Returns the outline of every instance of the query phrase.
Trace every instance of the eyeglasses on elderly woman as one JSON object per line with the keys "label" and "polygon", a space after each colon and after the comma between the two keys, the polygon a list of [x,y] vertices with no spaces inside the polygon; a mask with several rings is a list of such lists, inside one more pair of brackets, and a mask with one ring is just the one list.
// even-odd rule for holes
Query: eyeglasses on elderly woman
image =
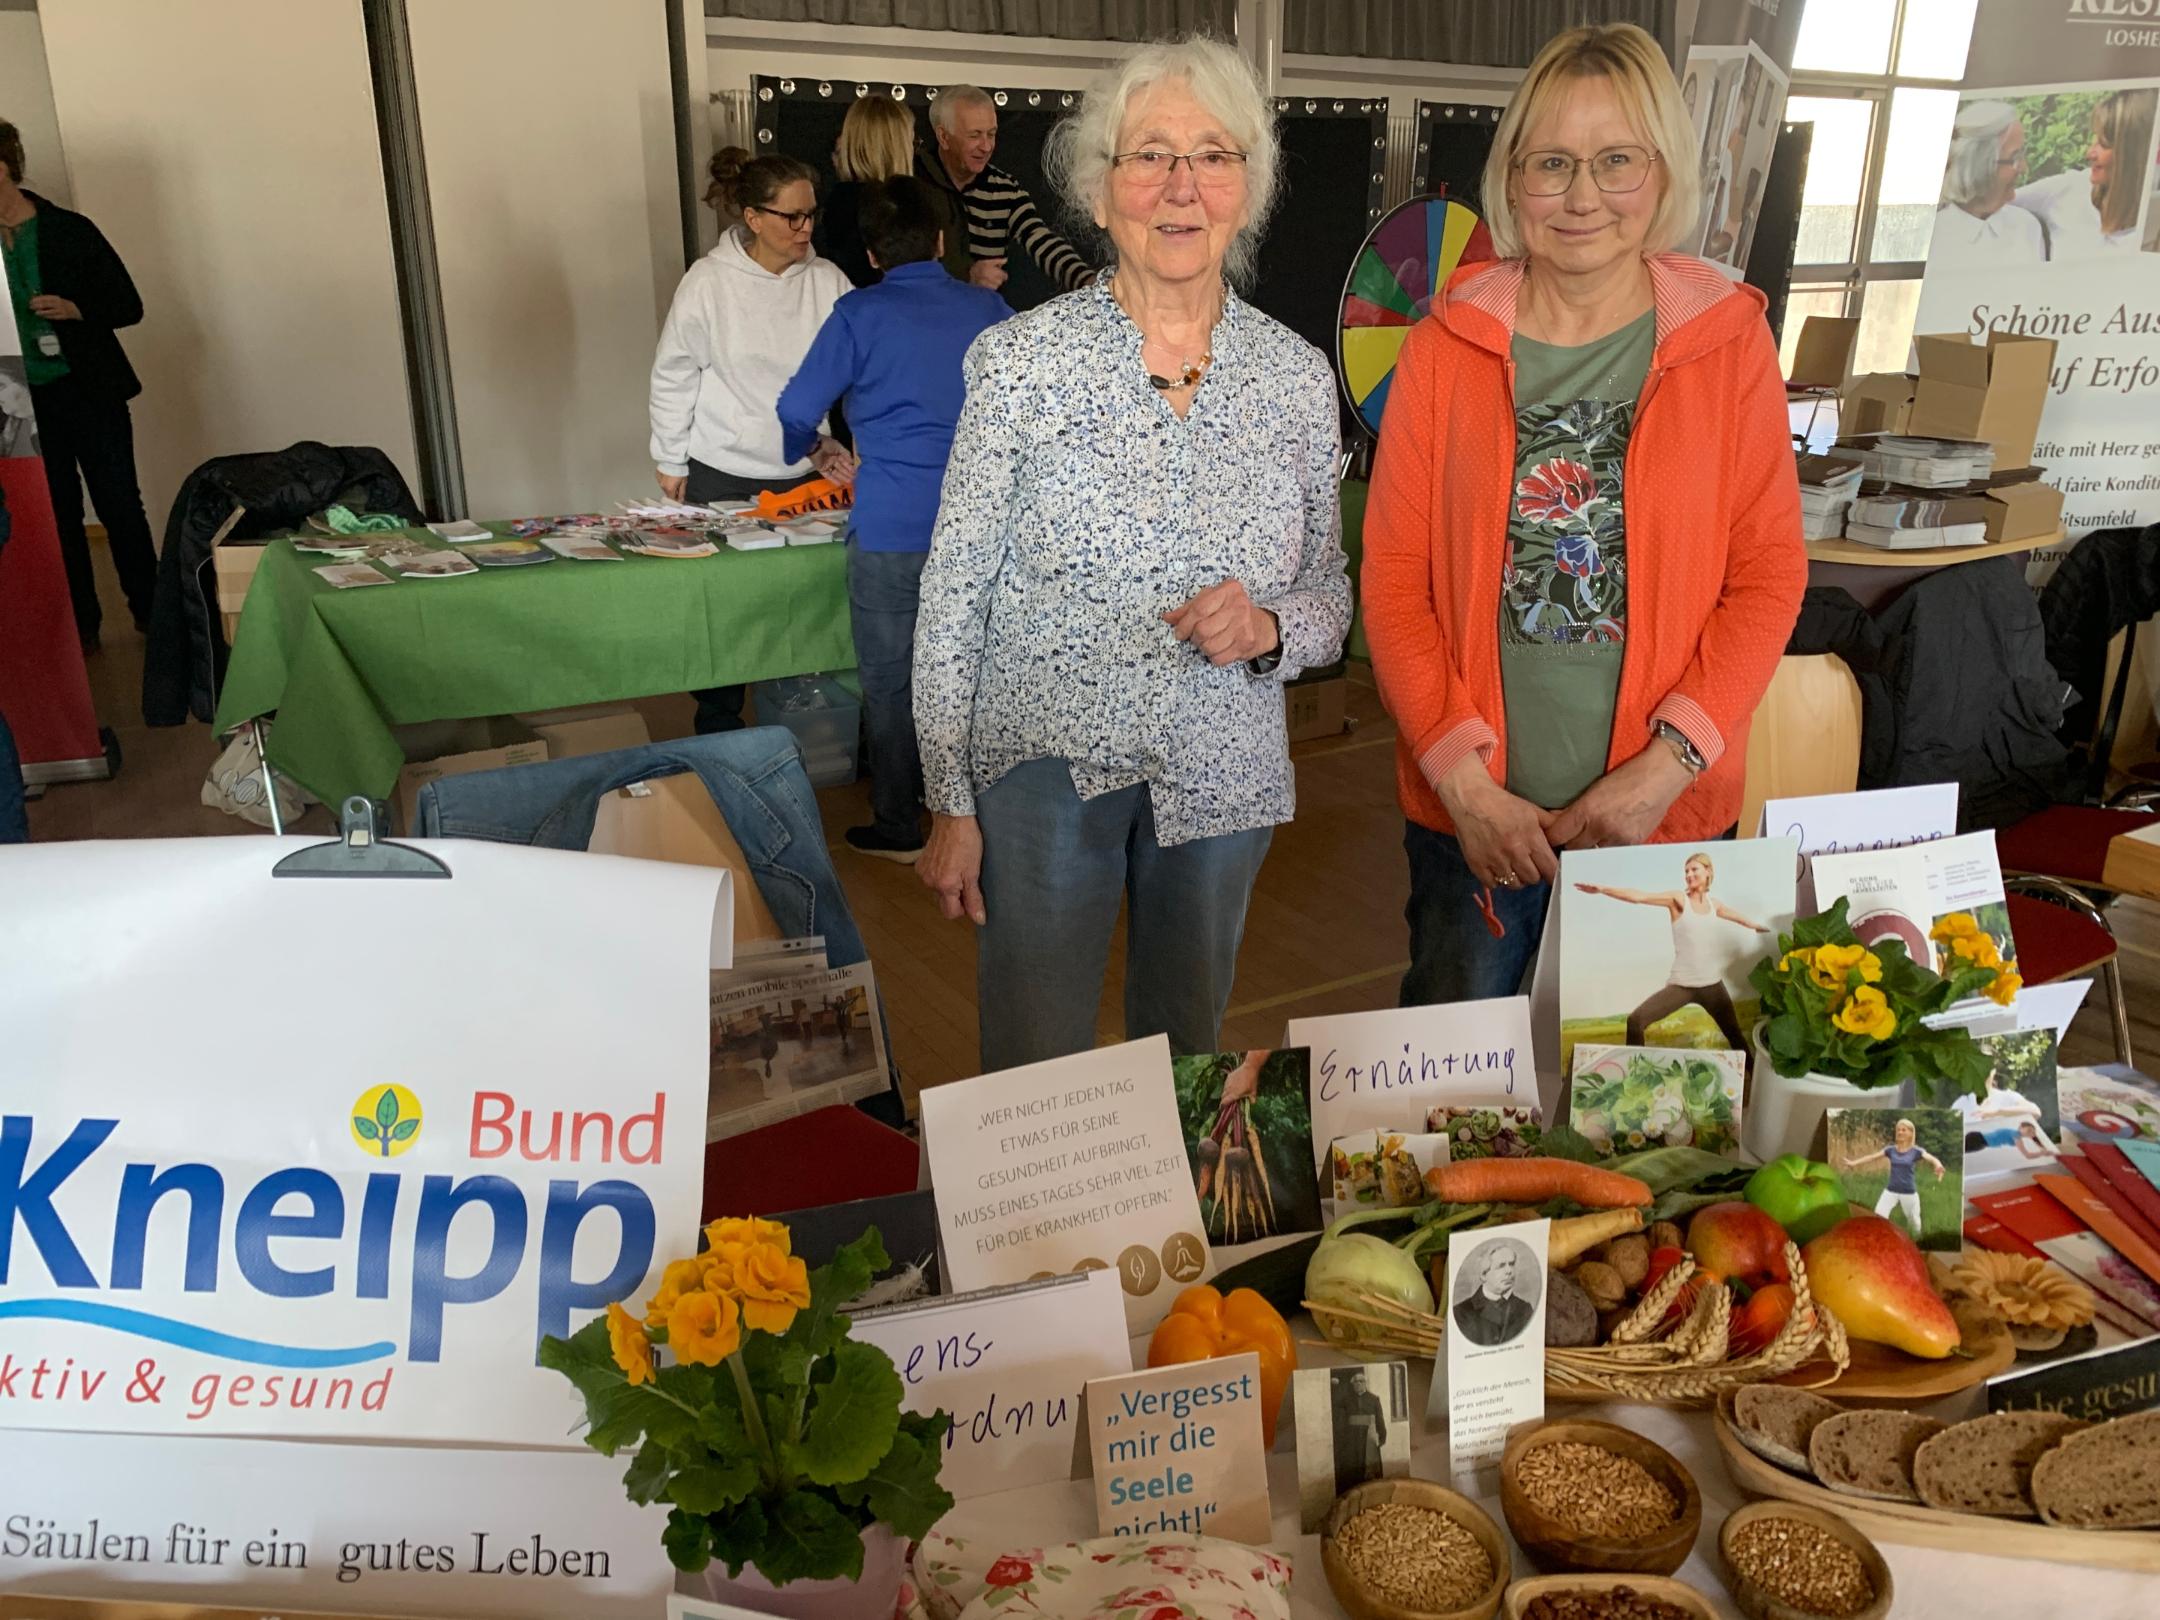
{"label": "eyeglasses on elderly woman", "polygon": [[1145,148],[1112,155],[1111,162],[1122,178],[1137,187],[1158,188],[1166,186],[1179,163],[1185,164],[1200,186],[1223,187],[1236,183],[1248,160],[1248,153],[1220,148],[1207,148],[1189,153],[1174,153],[1158,148]]}
{"label": "eyeglasses on elderly woman", "polygon": [[1517,160],[1523,193],[1533,196],[1559,196],[1571,190],[1577,169],[1587,167],[1598,190],[1609,193],[1631,193],[1643,187],[1659,159],[1659,153],[1639,145],[1625,144],[1606,148],[1585,159],[1563,151],[1543,150],[1528,152]]}

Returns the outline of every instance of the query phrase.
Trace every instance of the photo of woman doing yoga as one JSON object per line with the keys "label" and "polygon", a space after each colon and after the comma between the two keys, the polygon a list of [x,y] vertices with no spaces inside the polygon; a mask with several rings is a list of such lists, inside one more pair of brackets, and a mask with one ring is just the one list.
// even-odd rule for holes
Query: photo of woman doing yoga
{"label": "photo of woman doing yoga", "polygon": [[1696,1005],[1711,1017],[1732,1048],[1746,1050],[1747,1042],[1730,995],[1723,984],[1723,965],[1730,952],[1726,928],[1733,925],[1757,934],[1770,932],[1767,925],[1734,912],[1711,895],[1716,868],[1708,854],[1698,852],[1687,857],[1681,891],[1648,891],[1583,883],[1574,885],[1580,892],[1632,904],[1665,908],[1671,918],[1673,957],[1665,985],[1643,1000],[1626,1018],[1626,1045],[1644,1045],[1650,1027],[1688,1004]]}

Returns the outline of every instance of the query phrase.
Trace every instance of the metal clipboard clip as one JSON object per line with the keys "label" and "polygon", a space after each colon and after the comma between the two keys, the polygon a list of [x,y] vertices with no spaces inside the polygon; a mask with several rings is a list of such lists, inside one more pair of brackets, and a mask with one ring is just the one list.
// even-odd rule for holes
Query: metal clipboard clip
{"label": "metal clipboard clip", "polygon": [[448,879],[453,876],[447,864],[436,856],[409,845],[388,841],[382,836],[385,822],[378,804],[358,794],[345,800],[341,813],[341,837],[332,841],[308,846],[281,859],[271,871],[274,878],[389,878]]}

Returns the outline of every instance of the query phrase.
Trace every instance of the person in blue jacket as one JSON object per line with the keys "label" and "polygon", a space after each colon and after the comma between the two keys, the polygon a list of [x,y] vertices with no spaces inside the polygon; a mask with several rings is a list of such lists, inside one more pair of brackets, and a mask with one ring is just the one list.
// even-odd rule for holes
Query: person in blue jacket
{"label": "person in blue jacket", "polygon": [[840,297],[777,403],[787,456],[807,454],[834,403],[842,402],[859,460],[848,554],[849,597],[869,750],[873,823],[847,831],[848,845],[865,854],[912,865],[921,852],[923,786],[912,705],[912,653],[920,583],[938,510],[942,481],[964,395],[962,361],[973,339],[1010,312],[998,294],[951,278],[942,264],[942,211],[924,183],[904,175],[862,187],[863,243],[884,280]]}

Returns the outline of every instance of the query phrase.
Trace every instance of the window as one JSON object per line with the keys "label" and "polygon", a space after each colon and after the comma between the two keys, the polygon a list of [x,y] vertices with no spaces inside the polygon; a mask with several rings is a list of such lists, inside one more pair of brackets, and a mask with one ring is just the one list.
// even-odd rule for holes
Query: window
{"label": "window", "polygon": [[1811,314],[1858,316],[1861,323],[1854,364],[1858,372],[1904,369],[1970,37],[1978,0],[1810,0],[1803,15],[1786,118],[1815,124],[1782,345],[1789,365],[1799,322]]}

